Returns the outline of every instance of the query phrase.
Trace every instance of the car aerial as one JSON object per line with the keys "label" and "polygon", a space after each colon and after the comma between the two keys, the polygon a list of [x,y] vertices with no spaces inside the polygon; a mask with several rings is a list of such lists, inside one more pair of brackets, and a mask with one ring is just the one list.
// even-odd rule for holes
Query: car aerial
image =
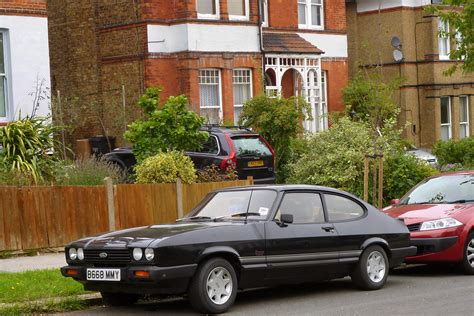
{"label": "car aerial", "polygon": [[219,313],[227,311],[236,298],[237,290],[282,284],[334,279],[349,276],[358,287],[367,290],[380,289],[386,282],[389,269],[402,263],[405,257],[415,253],[416,248],[409,245],[409,232],[403,222],[392,218],[368,204],[345,192],[324,187],[297,185],[281,186],[256,186],[229,188],[210,193],[189,214],[172,224],[133,228],[82,239],[68,244],[65,249],[67,265],[61,269],[63,275],[81,282],[87,290],[100,291],[106,304],[115,305],[132,304],[143,296],[158,295],[187,295],[193,307],[202,313]]}
{"label": "car aerial", "polygon": [[[185,154],[191,158],[197,169],[202,169],[207,166],[216,165],[222,170],[226,170],[229,166],[233,166],[236,170],[239,179],[245,179],[252,175],[255,184],[270,184],[275,182],[274,162],[275,156],[273,149],[265,139],[259,134],[240,127],[228,127],[206,126],[201,130],[209,132],[209,137],[199,151],[186,151]],[[132,172],[134,166],[136,161],[131,148],[118,148],[105,155],[105,158],[128,172]]]}
{"label": "car aerial", "polygon": [[403,219],[410,231],[412,245],[417,246],[417,254],[405,260],[410,263],[422,263],[451,262],[458,263],[467,274],[474,274],[474,171],[462,171],[437,175],[426,179],[417,185],[401,199],[392,201],[393,205],[383,209],[387,214],[393,217]]}

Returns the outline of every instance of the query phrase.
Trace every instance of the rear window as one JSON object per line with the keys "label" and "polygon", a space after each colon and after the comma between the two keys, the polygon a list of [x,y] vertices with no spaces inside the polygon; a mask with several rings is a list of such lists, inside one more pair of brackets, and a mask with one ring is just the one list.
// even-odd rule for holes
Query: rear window
{"label": "rear window", "polygon": [[233,137],[232,139],[238,156],[267,156],[272,155],[271,151],[265,143],[257,136],[251,137]]}

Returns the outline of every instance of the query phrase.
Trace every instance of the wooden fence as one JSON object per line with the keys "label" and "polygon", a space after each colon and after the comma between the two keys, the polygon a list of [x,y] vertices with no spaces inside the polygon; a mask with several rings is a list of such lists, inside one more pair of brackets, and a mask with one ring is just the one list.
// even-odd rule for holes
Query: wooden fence
{"label": "wooden fence", "polygon": [[54,247],[60,247],[73,240],[87,236],[93,235],[112,230],[144,225],[167,223],[172,222],[179,216],[188,212],[209,192],[221,188],[233,186],[251,185],[253,180],[244,180],[214,183],[184,184],[173,184],[94,186],[5,187],[0,187],[0,251],[9,250],[21,250]]}

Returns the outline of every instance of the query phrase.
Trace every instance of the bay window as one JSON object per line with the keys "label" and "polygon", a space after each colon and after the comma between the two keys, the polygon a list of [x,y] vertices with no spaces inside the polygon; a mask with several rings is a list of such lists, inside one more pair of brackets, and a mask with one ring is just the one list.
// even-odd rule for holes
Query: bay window
{"label": "bay window", "polygon": [[252,96],[252,71],[249,69],[235,69],[233,72],[233,85],[234,107],[234,123],[237,125],[239,121],[241,114],[243,106],[247,100],[249,100]]}
{"label": "bay window", "polygon": [[196,6],[197,10],[198,18],[209,19],[218,19],[219,17],[219,0],[196,0]]}
{"label": "bay window", "polygon": [[440,101],[441,105],[441,139],[444,140],[448,140],[452,138],[451,117],[451,98],[449,97],[441,97]]}
{"label": "bay window", "polygon": [[460,96],[459,101],[459,115],[460,133],[459,138],[461,139],[466,138],[470,136],[469,130],[470,126],[469,121],[469,97],[467,96]]}
{"label": "bay window", "polygon": [[222,107],[221,88],[221,82],[220,71],[217,69],[201,69],[199,72],[199,82],[200,104],[200,115],[206,119],[206,123],[213,124],[219,124],[221,120]]}
{"label": "bay window", "polygon": [[0,121],[6,121],[8,116],[8,90],[7,79],[8,81],[7,72],[7,53],[6,55],[7,47],[7,40],[6,31],[0,30]]}
{"label": "bay window", "polygon": [[229,17],[230,20],[248,20],[249,18],[249,0],[227,0]]}
{"label": "bay window", "polygon": [[448,35],[449,31],[449,24],[446,22],[439,19],[438,22],[439,32],[440,32],[438,37],[439,57],[440,60],[446,60],[451,58],[449,57],[451,48],[450,47],[450,39]]}
{"label": "bay window", "polygon": [[317,29],[324,29],[324,5],[323,0],[298,0],[298,23],[300,28]]}

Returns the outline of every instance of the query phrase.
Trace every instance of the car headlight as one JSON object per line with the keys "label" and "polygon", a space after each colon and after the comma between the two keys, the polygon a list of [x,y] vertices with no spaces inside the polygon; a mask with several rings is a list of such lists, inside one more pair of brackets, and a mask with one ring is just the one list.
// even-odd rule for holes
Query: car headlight
{"label": "car headlight", "polygon": [[152,261],[154,258],[154,249],[150,248],[146,248],[145,251],[145,257],[148,261]]}
{"label": "car headlight", "polygon": [[84,252],[83,248],[78,248],[77,251],[77,258],[82,261],[83,259],[84,261]]}
{"label": "car headlight", "polygon": [[142,259],[143,253],[142,249],[140,248],[134,248],[133,251],[133,257],[135,261],[140,261]]}
{"label": "car headlight", "polygon": [[70,260],[76,260],[77,258],[78,257],[76,248],[70,248],[69,251],[69,256]]}
{"label": "car headlight", "polygon": [[463,225],[463,223],[453,218],[442,218],[444,219],[435,220],[431,221],[423,222],[420,228],[420,231],[435,230],[440,229],[444,229],[452,227],[455,227]]}

